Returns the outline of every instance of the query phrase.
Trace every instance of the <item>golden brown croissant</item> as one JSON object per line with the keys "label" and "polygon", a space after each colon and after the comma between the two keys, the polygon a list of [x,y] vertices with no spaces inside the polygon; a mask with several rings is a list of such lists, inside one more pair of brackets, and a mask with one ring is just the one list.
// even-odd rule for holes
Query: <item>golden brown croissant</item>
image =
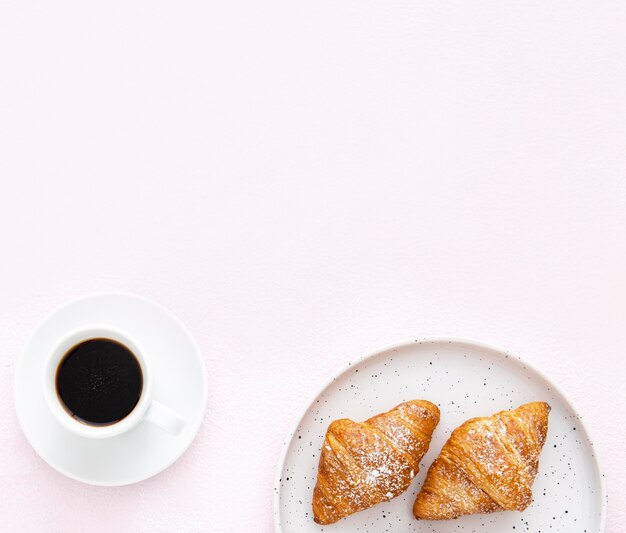
{"label": "golden brown croissant", "polygon": [[358,423],[348,419],[342,419],[332,422],[328,428],[320,456],[317,482],[313,493],[313,511],[315,523],[331,524],[346,516],[397,496],[406,490],[417,473],[420,461],[428,449],[432,434],[439,421],[439,408],[428,401],[416,400],[403,403],[388,412],[374,416],[364,423]]}
{"label": "golden brown croissant", "polygon": [[415,517],[419,519],[439,520],[455,518],[465,514],[487,513],[505,510],[524,511],[532,501],[532,485],[538,470],[538,458],[546,438],[550,406],[543,402],[533,402],[509,411],[503,411],[487,417],[468,420],[455,430],[428,471],[425,482],[415,502],[413,510]]}

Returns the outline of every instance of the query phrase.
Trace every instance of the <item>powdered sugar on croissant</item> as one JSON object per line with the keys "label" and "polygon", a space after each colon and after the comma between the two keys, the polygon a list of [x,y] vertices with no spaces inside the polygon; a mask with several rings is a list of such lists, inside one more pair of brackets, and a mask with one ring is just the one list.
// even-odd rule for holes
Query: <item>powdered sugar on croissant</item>
{"label": "powdered sugar on croissant", "polygon": [[346,516],[397,496],[406,490],[419,469],[419,462],[427,451],[434,430],[439,421],[439,409],[432,403],[422,400],[404,402],[388,412],[377,415],[362,423],[346,419],[336,420],[330,424],[322,447],[316,484],[313,496],[313,510],[315,522],[322,524],[330,524]]}
{"label": "powdered sugar on croissant", "polygon": [[546,439],[550,406],[543,402],[533,402],[509,411],[502,411],[489,417],[470,419],[454,430],[450,438],[443,447],[439,456],[430,468],[423,486],[417,497],[413,510],[416,517],[422,519],[438,520],[454,518],[468,514],[513,510],[524,511],[532,501],[532,485],[538,470],[539,456]]}

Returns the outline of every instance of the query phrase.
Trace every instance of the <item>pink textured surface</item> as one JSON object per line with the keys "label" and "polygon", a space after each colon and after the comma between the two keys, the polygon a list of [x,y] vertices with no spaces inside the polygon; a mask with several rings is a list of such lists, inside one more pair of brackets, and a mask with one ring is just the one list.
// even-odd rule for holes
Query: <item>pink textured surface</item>
{"label": "pink textured surface", "polygon": [[[29,0],[0,5],[0,246],[0,528],[4,531],[158,531],[270,532],[273,475],[282,440],[307,398],[328,375],[354,357],[389,343],[419,335],[459,335],[497,344],[527,357],[561,383],[579,406],[597,442],[611,491],[608,532],[617,533],[625,520],[626,460],[622,451],[626,407],[623,333],[626,314],[626,68],[626,3],[520,3],[507,1],[429,3],[317,2],[86,2],[42,3]],[[87,487],[55,473],[28,446],[17,425],[12,396],[15,361],[28,334],[54,306],[85,293],[106,290],[133,291],[162,303],[185,321],[202,348],[209,374],[209,406],[202,430],[188,453],[165,473],[135,486],[114,488]]]}

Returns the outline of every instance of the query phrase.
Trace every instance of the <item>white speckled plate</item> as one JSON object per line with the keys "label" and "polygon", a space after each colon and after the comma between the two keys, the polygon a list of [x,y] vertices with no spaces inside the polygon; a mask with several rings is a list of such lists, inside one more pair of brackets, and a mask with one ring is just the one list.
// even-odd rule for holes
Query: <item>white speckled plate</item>
{"label": "white speckled plate", "polygon": [[[425,339],[388,348],[353,363],[331,380],[311,402],[286,443],[278,468],[274,499],[275,529],[281,533],[357,532],[384,533],[413,531],[434,533],[465,532],[527,532],[598,533],[604,531],[606,504],[605,484],[590,439],[578,414],[563,392],[545,376],[513,354],[473,341],[437,338]],[[533,488],[534,502],[526,511],[467,516],[451,521],[417,521],[412,514],[412,505],[428,469],[453,429],[469,418],[487,415],[531,401],[547,401],[552,406],[547,441],[541,454],[539,472]],[[430,448],[411,487],[402,496],[346,518],[331,526],[319,526],[313,522],[311,509],[312,493],[316,478],[319,453],[327,426],[333,419],[345,417],[360,421],[410,399],[426,399],[438,404],[441,410],[441,421],[434,434]]]}

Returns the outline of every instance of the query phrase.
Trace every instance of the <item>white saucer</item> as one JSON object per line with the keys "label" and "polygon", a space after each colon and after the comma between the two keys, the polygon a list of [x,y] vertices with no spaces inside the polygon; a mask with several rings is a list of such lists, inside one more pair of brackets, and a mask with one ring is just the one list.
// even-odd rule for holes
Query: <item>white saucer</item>
{"label": "white saucer", "polygon": [[[39,455],[52,467],[69,477],[89,484],[110,486],[125,485],[141,481],[162,471],[178,459],[193,441],[204,416],[207,394],[205,367],[197,346],[185,327],[165,309],[145,299],[125,294],[98,294],[75,300],[54,311],[34,332],[25,347],[17,366],[15,390],[15,399],[18,418],[27,439]],[[187,421],[181,434],[174,438],[146,421],[124,434],[106,439],[85,439],[67,431],[51,414],[42,392],[43,359],[61,336],[76,328],[94,323],[111,325],[132,333],[149,355],[154,377],[154,399],[172,408]]]}

